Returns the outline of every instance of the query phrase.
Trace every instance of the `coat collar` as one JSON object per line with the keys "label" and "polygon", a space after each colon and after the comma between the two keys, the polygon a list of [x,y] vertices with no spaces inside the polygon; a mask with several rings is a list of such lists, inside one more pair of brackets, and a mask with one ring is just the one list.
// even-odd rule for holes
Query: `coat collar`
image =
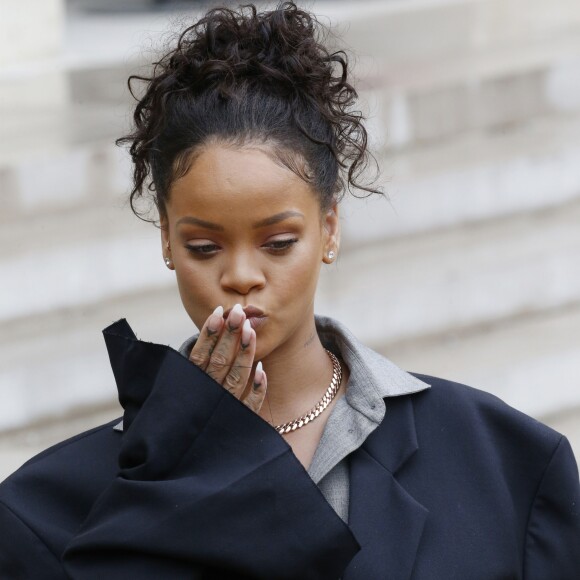
{"label": "coat collar", "polygon": [[365,580],[369,578],[388,578],[392,580],[408,580],[411,575],[426,520],[429,511],[411,495],[397,479],[397,473],[410,462],[419,449],[414,418],[412,397],[402,397],[388,401],[385,420],[351,456],[350,473],[349,525],[362,549],[349,564],[343,576],[343,580]]}

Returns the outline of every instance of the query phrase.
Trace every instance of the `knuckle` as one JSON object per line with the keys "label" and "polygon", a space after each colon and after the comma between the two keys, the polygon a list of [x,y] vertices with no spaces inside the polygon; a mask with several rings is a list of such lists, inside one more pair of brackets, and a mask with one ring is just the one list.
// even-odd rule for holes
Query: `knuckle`
{"label": "knuckle", "polygon": [[253,410],[255,410],[255,406],[256,404],[254,400],[249,396],[243,400],[243,403],[249,408]]}
{"label": "knuckle", "polygon": [[241,375],[238,369],[234,367],[227,376],[225,380],[225,386],[232,389],[236,389],[240,387],[241,381]]}
{"label": "knuckle", "polygon": [[228,364],[228,360],[224,353],[220,351],[215,351],[211,353],[210,364],[218,367],[222,367]]}
{"label": "knuckle", "polygon": [[258,410],[261,405],[262,398],[259,392],[252,390],[245,399],[244,402],[247,406],[253,410]]}
{"label": "knuckle", "polygon": [[190,360],[195,364],[198,366],[203,366],[208,357],[201,352],[192,352],[190,356]]}

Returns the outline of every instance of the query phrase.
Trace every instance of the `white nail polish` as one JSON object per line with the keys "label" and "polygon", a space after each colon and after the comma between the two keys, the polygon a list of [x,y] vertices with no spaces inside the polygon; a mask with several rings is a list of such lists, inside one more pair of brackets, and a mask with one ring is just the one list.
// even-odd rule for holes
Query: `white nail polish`
{"label": "white nail polish", "polygon": [[244,322],[242,329],[242,335],[241,339],[242,345],[243,346],[247,347],[249,345],[251,336],[251,327],[250,320],[246,319]]}
{"label": "white nail polish", "polygon": [[243,306],[242,308],[241,304],[237,304],[233,307],[232,311],[238,312],[238,313],[242,314],[243,312]]}
{"label": "white nail polish", "polygon": [[263,380],[263,370],[262,363],[263,362],[259,361],[256,366],[256,370],[255,375],[260,377],[259,378],[260,384]]}
{"label": "white nail polish", "polygon": [[212,314],[219,315],[217,316],[223,317],[224,310],[222,305],[216,307]]}

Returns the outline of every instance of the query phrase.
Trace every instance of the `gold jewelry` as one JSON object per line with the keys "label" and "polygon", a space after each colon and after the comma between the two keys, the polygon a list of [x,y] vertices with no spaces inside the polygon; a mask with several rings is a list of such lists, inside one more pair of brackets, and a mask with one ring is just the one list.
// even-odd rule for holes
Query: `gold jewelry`
{"label": "gold jewelry", "polygon": [[304,426],[316,418],[326,409],[337,393],[340,387],[342,378],[342,368],[336,356],[326,348],[325,350],[331,359],[333,366],[333,376],[330,384],[323,397],[310,411],[298,418],[275,427],[279,434],[283,434],[288,433]]}

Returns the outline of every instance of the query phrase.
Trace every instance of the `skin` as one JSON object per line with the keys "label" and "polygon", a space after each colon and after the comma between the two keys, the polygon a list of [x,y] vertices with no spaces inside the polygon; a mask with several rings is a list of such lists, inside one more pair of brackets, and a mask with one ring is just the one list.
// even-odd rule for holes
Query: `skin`
{"label": "skin", "polygon": [[[323,212],[318,197],[309,185],[288,169],[276,163],[266,145],[235,147],[213,142],[198,151],[188,172],[173,183],[161,222],[163,256],[175,272],[183,305],[194,324],[201,329],[199,338],[191,353],[191,360],[270,424],[280,424],[304,414],[321,399],[332,378],[332,364],[321,343],[314,324],[314,297],[322,264],[331,262],[327,255],[330,250],[338,253],[340,234],[337,204]],[[324,413],[306,426],[284,436],[305,466],[309,464],[332,406],[344,392],[347,376],[343,365],[343,382],[338,394]],[[244,324],[245,315],[230,314],[227,320],[212,312],[220,305],[229,310],[237,304],[259,307],[267,316],[265,323],[255,330]],[[285,213],[283,220],[256,227],[257,223]],[[258,360],[263,364],[263,372],[255,371]],[[196,220],[216,224],[218,230]]]}

